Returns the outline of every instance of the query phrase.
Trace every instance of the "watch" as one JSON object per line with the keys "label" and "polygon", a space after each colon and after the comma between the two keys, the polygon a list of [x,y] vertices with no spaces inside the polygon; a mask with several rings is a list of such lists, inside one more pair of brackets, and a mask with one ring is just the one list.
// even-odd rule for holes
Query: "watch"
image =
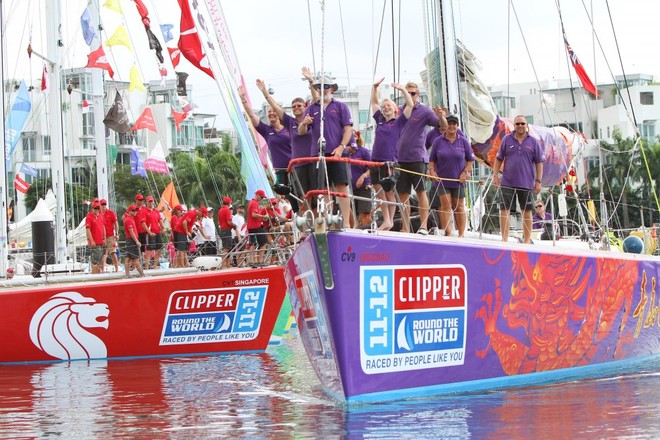
{"label": "watch", "polygon": [[540,183],[541,183],[543,182],[539,179],[535,179],[535,182]]}

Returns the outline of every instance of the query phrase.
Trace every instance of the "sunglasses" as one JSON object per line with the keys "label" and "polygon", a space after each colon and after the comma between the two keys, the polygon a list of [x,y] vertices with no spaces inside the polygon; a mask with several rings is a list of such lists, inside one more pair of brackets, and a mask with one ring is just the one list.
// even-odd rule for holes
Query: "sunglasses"
{"label": "sunglasses", "polygon": [[410,92],[408,93],[412,96],[417,96],[418,94],[418,92]]}
{"label": "sunglasses", "polygon": [[535,208],[541,208],[544,206],[542,205],[536,205]]}
{"label": "sunglasses", "polygon": [[294,104],[293,103],[292,108],[303,107],[305,106],[302,104]]}
{"label": "sunglasses", "polygon": [[[332,85],[328,84],[324,84],[323,86],[324,90],[328,90],[332,88]],[[321,89],[321,85],[319,84],[314,85],[315,90],[316,89],[319,90]]]}
{"label": "sunglasses", "polygon": [[523,126],[527,124],[524,122],[516,122],[515,125],[519,126]]}

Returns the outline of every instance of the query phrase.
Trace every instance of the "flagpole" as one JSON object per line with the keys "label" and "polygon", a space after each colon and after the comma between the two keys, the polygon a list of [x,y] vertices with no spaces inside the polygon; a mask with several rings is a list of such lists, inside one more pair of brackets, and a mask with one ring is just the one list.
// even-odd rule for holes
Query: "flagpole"
{"label": "flagpole", "polygon": [[[92,75],[92,111],[94,119],[94,134],[96,153],[97,193],[98,198],[110,200],[109,179],[109,168],[107,148],[107,139],[105,135],[105,126],[103,122],[105,110],[104,107],[104,93],[103,70],[96,68],[91,69]],[[90,14],[95,17],[95,23],[101,23],[100,10],[98,0],[90,3]],[[95,50],[99,47],[90,47],[91,50]],[[100,37],[98,40],[100,46]]]}
{"label": "flagpole", "polygon": [[[8,221],[7,214],[8,198],[7,181],[6,158],[5,131],[6,116],[5,113],[5,71],[6,65],[4,61],[4,55],[0,59],[0,84],[2,85],[1,96],[1,105],[0,116],[2,119],[2,130],[0,130],[0,140],[3,152],[0,167],[0,277],[4,276],[8,267],[8,254],[9,250],[8,241]],[[7,53],[4,29],[4,3],[0,0],[0,46],[3,55]]]}

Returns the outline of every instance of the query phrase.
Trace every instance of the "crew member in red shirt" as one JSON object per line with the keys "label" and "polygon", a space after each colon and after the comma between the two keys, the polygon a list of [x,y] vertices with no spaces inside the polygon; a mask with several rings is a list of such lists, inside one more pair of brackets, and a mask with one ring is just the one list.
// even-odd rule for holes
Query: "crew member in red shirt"
{"label": "crew member in red shirt", "polygon": [[125,265],[126,277],[130,277],[130,271],[133,266],[139,273],[142,277],[144,274],[140,260],[141,250],[140,252],[141,244],[137,232],[137,227],[135,221],[135,219],[138,209],[136,205],[130,205],[127,210],[124,216],[124,228],[126,239],[125,253],[126,257]]}
{"label": "crew member in red shirt", "polygon": [[236,229],[236,225],[232,220],[232,214],[230,204],[231,206],[232,201],[230,197],[224,197],[222,206],[218,213],[218,223],[220,231],[220,240],[222,248],[221,257],[222,255],[222,268],[227,268],[231,266],[231,260],[229,257],[229,253],[232,247],[232,230]]}
{"label": "crew member in red shirt", "polygon": [[[267,243],[266,231],[263,227],[263,221],[268,219],[267,215],[261,213],[261,210],[259,204],[266,196],[265,192],[261,189],[256,191],[253,199],[248,203],[247,212],[247,217],[246,221],[250,243],[257,250]],[[263,251],[260,250],[255,262],[254,253],[252,253],[250,261],[252,264],[257,263],[263,263]]]}
{"label": "crew member in red shirt", "polygon": [[136,219],[135,217],[137,231],[141,244],[141,252],[146,252],[147,237],[147,233],[144,224],[146,213],[147,208],[144,204],[144,196],[141,194],[137,194],[134,198],[137,209]]}
{"label": "crew member in red shirt", "polygon": [[[160,213],[155,206],[155,199],[151,196],[147,196],[147,203],[146,212],[144,216],[143,227],[146,232],[146,242],[147,256],[144,261],[145,269],[158,268],[161,254],[162,246],[161,232],[164,228],[164,226]],[[153,251],[153,261],[150,255]]]}
{"label": "crew member in red shirt", "polygon": [[175,268],[187,267],[188,265],[187,255],[188,249],[188,241],[186,232],[184,229],[182,222],[183,209],[181,205],[176,205],[173,209],[172,216],[170,221],[172,230],[174,244],[176,252],[174,264]]}
{"label": "crew member in red shirt", "polygon": [[105,227],[103,221],[99,216],[100,206],[99,201],[92,203],[92,208],[87,215],[85,220],[87,241],[91,251],[91,272],[94,274],[101,273],[103,266],[103,259],[105,255]]}
{"label": "crew member in red shirt", "polygon": [[[117,255],[117,242],[119,231],[118,219],[115,212],[107,208],[108,202],[104,199],[100,199],[100,217],[102,218],[105,228],[105,235],[106,255],[110,255],[112,259],[115,271],[118,272],[119,262]],[[105,256],[103,259],[103,263],[105,263]]]}

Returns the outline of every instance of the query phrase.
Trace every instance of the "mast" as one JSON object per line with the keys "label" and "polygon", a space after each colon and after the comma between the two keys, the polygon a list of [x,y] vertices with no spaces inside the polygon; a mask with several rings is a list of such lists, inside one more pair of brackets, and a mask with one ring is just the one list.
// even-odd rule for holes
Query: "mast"
{"label": "mast", "polygon": [[51,146],[52,152],[51,171],[53,190],[56,198],[55,233],[56,241],[55,245],[57,263],[66,263],[66,246],[65,197],[63,126],[61,115],[62,90],[60,77],[61,49],[63,42],[61,32],[61,0],[50,0],[45,3],[46,20],[48,71],[50,83],[53,85],[48,105],[49,117],[49,131],[51,135]]}
{"label": "mast", "polygon": [[[108,158],[105,132],[105,127],[103,122],[105,110],[104,107],[104,92],[103,71],[97,68],[91,69],[92,75],[92,105],[94,121],[94,133],[96,153],[97,195],[99,199],[104,199],[109,200]],[[100,10],[98,1],[94,1],[89,4],[90,13],[95,19],[95,23],[101,23]],[[97,50],[98,46],[89,48],[92,50]],[[101,44],[99,37],[98,43]]]}
{"label": "mast", "polygon": [[[450,113],[458,116],[460,121],[461,106],[460,102],[457,49],[454,21],[453,0],[437,0],[437,21],[440,25],[440,30],[439,41],[437,42],[440,53],[440,72],[442,92],[442,101],[447,107]],[[462,121],[461,127],[468,127]]]}
{"label": "mast", "polygon": [[[5,72],[6,66],[4,60],[4,55],[0,57],[0,82],[1,86],[0,95],[0,116],[2,119],[2,128],[0,131],[0,139],[3,153],[0,165],[0,276],[5,275],[8,264],[8,250],[9,252],[8,239],[7,196],[8,198],[5,141],[5,124],[6,120],[5,109]],[[0,48],[2,55],[6,54],[6,50],[4,19],[4,8],[2,0],[0,0]]]}

